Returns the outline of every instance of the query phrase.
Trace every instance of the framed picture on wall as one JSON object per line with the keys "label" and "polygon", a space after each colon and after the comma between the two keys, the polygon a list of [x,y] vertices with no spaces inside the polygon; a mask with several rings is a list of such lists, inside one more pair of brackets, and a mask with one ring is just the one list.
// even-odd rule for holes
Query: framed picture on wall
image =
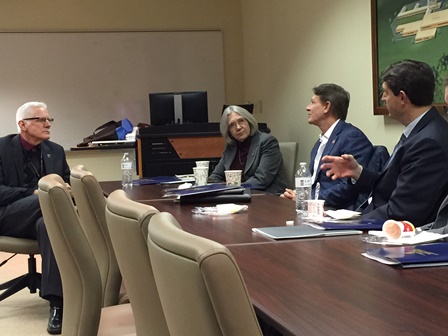
{"label": "framed picture on wall", "polygon": [[371,0],[372,49],[373,69],[373,85],[374,115],[387,115],[387,110],[382,101],[381,74],[391,63],[406,59],[412,59],[426,62],[433,68],[436,79],[436,88],[434,100],[434,104],[439,110],[443,110],[444,103],[444,80],[448,75],[448,0],[424,0],[420,1],[404,0]]}

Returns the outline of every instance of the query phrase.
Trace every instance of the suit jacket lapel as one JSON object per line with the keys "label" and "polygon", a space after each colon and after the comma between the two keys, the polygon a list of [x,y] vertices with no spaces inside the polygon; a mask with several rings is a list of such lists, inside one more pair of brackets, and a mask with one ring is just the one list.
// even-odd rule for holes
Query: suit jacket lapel
{"label": "suit jacket lapel", "polygon": [[40,147],[44,164],[44,174],[49,174],[54,172],[55,170],[54,161],[52,153],[48,145],[44,142],[42,142]]}
{"label": "suit jacket lapel", "polygon": [[407,140],[410,139],[413,135],[417,133],[422,129],[434,118],[438,115],[438,111],[434,108],[436,107],[432,107],[422,118],[417,124],[411,132],[407,138]]}
{"label": "suit jacket lapel", "polygon": [[244,170],[244,174],[248,173],[247,172],[253,164],[255,159],[255,154],[257,151],[258,146],[259,148],[260,142],[260,138],[258,133],[255,133],[252,138],[251,143],[246,161],[245,169]]}
{"label": "suit jacket lapel", "polygon": [[310,160],[309,169],[312,176],[314,172],[314,163],[317,152],[320,145],[320,141],[318,139],[315,144],[311,151]]}
{"label": "suit jacket lapel", "polygon": [[332,133],[331,134],[330,138],[329,138],[322,154],[322,157],[331,153],[332,150],[338,139],[339,135],[344,127],[345,123],[344,120],[340,120],[335,127]]}
{"label": "suit jacket lapel", "polygon": [[11,152],[12,160],[13,161],[16,168],[17,174],[19,181],[19,185],[23,185],[24,183],[24,176],[23,172],[24,170],[23,157],[23,153],[22,146],[20,140],[20,136],[18,135],[12,139],[11,143],[10,143],[12,148]]}
{"label": "suit jacket lapel", "polygon": [[[438,115],[438,112],[433,106],[422,118],[415,126],[409,135],[406,139],[401,146],[402,148],[406,142],[409,141],[410,138],[416,134],[426,126],[434,117]],[[379,177],[377,180],[383,176],[390,166],[388,163],[381,173]]]}

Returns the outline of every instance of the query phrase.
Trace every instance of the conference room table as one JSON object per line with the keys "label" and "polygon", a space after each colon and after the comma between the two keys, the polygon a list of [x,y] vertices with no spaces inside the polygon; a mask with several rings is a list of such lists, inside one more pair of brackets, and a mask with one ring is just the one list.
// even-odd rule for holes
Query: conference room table
{"label": "conference room table", "polygon": [[[251,203],[246,203],[248,206],[248,210],[241,213],[218,217],[192,213],[193,209],[201,204],[181,204],[170,198],[163,198],[164,190],[168,188],[173,188],[173,185],[144,185],[125,189],[130,199],[153,206],[162,212],[170,212],[177,220],[185,231],[219,242],[226,245],[233,244],[265,242],[273,241],[266,237],[252,232],[252,227],[261,227],[285,225],[286,220],[294,220],[296,216],[293,202],[279,197],[261,192],[253,191]],[[121,183],[117,182],[100,182],[101,186],[106,194],[110,193],[115,190],[121,188]],[[277,217],[272,216],[273,209],[282,214]],[[202,206],[211,206],[215,204],[202,204]],[[271,204],[275,204],[274,208]]]}
{"label": "conference room table", "polygon": [[[196,205],[186,205],[162,198],[164,186],[143,186],[126,190],[131,199],[154,206],[161,211],[171,212],[186,231],[214,240],[226,245],[235,257],[242,273],[257,314],[285,335],[448,335],[448,267],[432,267],[405,269],[387,265],[368,259],[361,255],[366,249],[380,247],[366,242],[363,235],[303,239],[273,240],[252,232],[252,227],[278,226],[285,225],[285,220],[296,220],[294,207],[291,201],[263,193],[254,193],[247,212],[221,217],[195,215],[191,211]],[[101,182],[104,191],[109,192],[121,186],[114,182]]]}

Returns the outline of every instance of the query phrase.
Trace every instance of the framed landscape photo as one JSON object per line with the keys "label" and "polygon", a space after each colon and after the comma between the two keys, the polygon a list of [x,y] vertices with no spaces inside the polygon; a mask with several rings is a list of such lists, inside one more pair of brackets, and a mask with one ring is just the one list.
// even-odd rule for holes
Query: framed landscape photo
{"label": "framed landscape photo", "polygon": [[448,75],[448,0],[424,0],[420,1],[404,0],[371,0],[373,79],[373,85],[374,115],[387,115],[387,110],[382,101],[381,75],[388,65],[401,60],[410,59],[426,62],[433,68],[436,79],[436,88],[434,100],[434,104],[441,112],[445,104],[444,99],[444,80]]}

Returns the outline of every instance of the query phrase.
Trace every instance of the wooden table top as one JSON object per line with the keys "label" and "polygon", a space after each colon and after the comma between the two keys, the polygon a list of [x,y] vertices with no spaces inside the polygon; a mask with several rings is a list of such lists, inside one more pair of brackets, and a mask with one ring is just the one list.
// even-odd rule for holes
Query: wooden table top
{"label": "wooden table top", "polygon": [[[283,226],[286,220],[295,220],[294,204],[289,200],[271,195],[260,193],[253,196],[247,212],[223,217],[214,217],[194,214],[190,211],[196,206],[176,203],[172,200],[160,199],[166,186],[152,185],[136,187],[126,190],[131,199],[155,206],[158,210],[172,213],[186,231],[227,245],[235,257],[242,272],[257,313],[286,335],[444,335],[448,335],[448,267],[439,267],[412,269],[403,269],[381,264],[360,255],[369,245],[363,242],[360,236],[352,236],[276,241],[251,232],[252,227]],[[120,182],[101,182],[103,189],[109,193],[122,187]]]}
{"label": "wooden table top", "polygon": [[263,316],[286,335],[448,335],[448,267],[439,267],[404,269],[388,266],[361,256],[369,244],[363,243],[360,236],[345,237],[317,238],[284,242],[229,246],[243,274],[250,295],[258,314]]}
{"label": "wooden table top", "polygon": [[[225,245],[234,244],[265,242],[275,241],[261,235],[252,232],[252,227],[259,227],[280,226],[285,225],[286,220],[294,220],[296,216],[293,202],[287,199],[281,198],[277,196],[260,192],[255,192],[250,203],[244,203],[248,205],[248,211],[237,214],[225,216],[216,216],[200,215],[192,213],[192,209],[197,206],[201,206],[201,204],[180,204],[172,199],[162,198],[163,190],[168,186],[156,185],[148,185],[146,186],[136,186],[126,190],[130,198],[139,202],[153,206],[162,212],[170,212],[178,221],[185,231],[213,240]],[[109,193],[121,187],[120,182],[101,182],[100,184],[105,192]],[[202,206],[213,206],[213,204],[202,204]]]}

